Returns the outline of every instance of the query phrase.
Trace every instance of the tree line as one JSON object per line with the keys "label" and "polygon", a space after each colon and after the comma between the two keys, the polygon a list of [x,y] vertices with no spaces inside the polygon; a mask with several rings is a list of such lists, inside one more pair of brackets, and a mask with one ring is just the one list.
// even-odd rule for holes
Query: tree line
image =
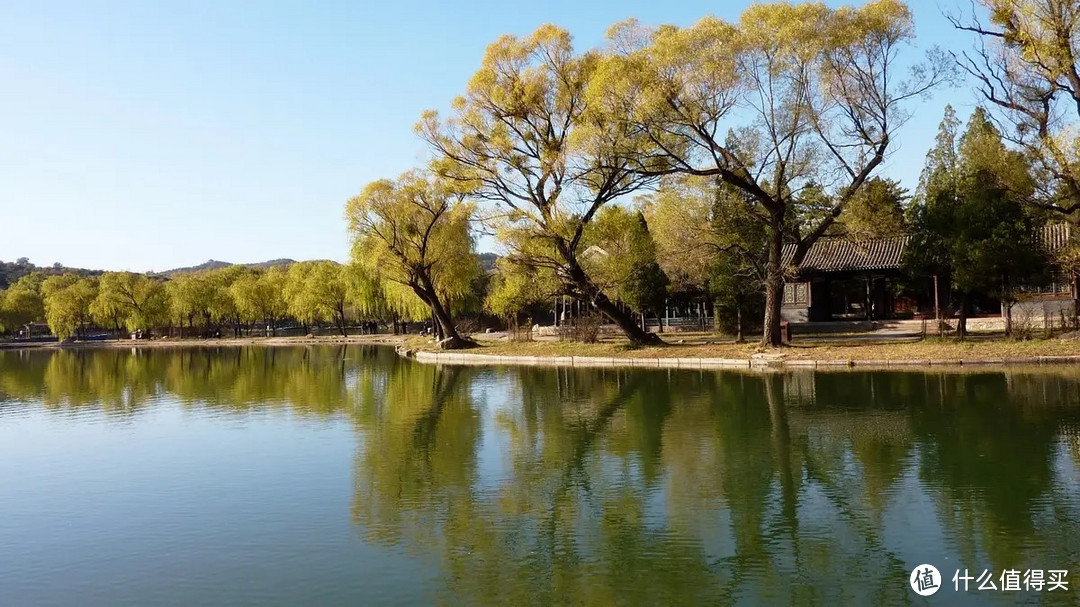
{"label": "tree line", "polygon": [[385,323],[399,330],[399,323],[427,319],[427,310],[382,291],[359,267],[327,261],[309,261],[264,269],[238,266],[177,274],[169,277],[129,272],[105,272],[96,277],[71,273],[47,276],[37,271],[25,275],[0,292],[0,331],[12,333],[31,323],[45,321],[58,339],[85,338],[93,330],[121,333],[143,330],[190,336],[219,336],[223,330],[237,336],[259,329],[273,336],[285,321],[298,325],[306,333],[316,326],[328,326],[345,336],[353,323]]}
{"label": "tree line", "polygon": [[[408,289],[430,307],[452,345],[466,345],[444,313],[470,242],[464,229],[450,229],[471,219],[505,249],[488,301],[489,310],[510,314],[539,301],[566,296],[615,325],[635,344],[658,342],[631,314],[655,308],[665,285],[688,281],[710,286],[723,308],[734,310],[740,328],[744,309],[760,314],[763,345],[778,345],[784,281],[819,239],[840,233],[859,235],[858,227],[916,231],[912,268],[949,271],[963,310],[977,291],[997,291],[1031,261],[1032,225],[1052,219],[1075,221],[1080,202],[1075,122],[1080,116],[1080,73],[1075,54],[1080,8],[1057,0],[982,0],[975,13],[948,17],[958,29],[976,34],[976,52],[956,54],[932,48],[919,58],[912,51],[916,31],[908,6],[897,0],[873,0],[860,7],[778,3],[754,4],[733,23],[709,16],[688,27],[647,26],[632,20],[612,25],[605,46],[580,52],[568,31],[546,24],[527,36],[504,35],[488,47],[481,65],[447,115],[426,111],[415,128],[433,156],[426,168],[372,184],[347,206],[358,258],[388,260],[371,268],[376,276]],[[877,176],[917,101],[942,85],[958,85],[964,72],[973,77],[985,102],[961,142],[943,131],[913,198],[897,183]],[[637,238],[626,202],[632,199],[654,239]]]}

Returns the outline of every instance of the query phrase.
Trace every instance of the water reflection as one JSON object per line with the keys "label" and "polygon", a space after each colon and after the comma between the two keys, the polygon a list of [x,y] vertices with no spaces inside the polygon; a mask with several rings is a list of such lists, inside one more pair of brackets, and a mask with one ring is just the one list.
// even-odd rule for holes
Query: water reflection
{"label": "water reflection", "polygon": [[[60,410],[88,408],[131,417],[167,398],[189,407],[240,413],[281,407],[301,416],[342,416],[354,426],[358,437],[351,516],[366,543],[405,548],[439,563],[443,602],[473,604],[910,603],[907,575],[913,565],[931,561],[950,577],[954,569],[1080,569],[1080,372],[1075,370],[920,373],[800,373],[754,374],[647,370],[436,367],[399,360],[389,349],[344,347],[0,352],[0,416],[29,402]],[[949,600],[1016,602],[1016,594],[954,594],[949,581]],[[1074,595],[1030,594],[1023,599],[1067,602]]]}

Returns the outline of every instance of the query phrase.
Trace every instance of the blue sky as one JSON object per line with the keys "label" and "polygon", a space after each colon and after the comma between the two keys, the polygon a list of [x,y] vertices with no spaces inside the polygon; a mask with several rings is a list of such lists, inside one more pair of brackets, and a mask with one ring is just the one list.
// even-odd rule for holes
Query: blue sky
{"label": "blue sky", "polygon": [[[306,2],[202,1],[176,2],[58,2],[6,0],[0,10],[0,261],[26,257],[36,264],[147,271],[201,263],[209,258],[248,263],[277,257],[347,259],[349,242],[343,218],[344,202],[374,179],[394,176],[424,161],[426,151],[411,129],[424,108],[445,108],[479,65],[485,46],[502,33],[526,34],[545,21],[570,29],[580,49],[599,45],[609,24],[633,16],[644,22],[688,25],[707,13],[734,20],[749,2],[594,2],[562,0],[521,4],[487,1]],[[917,108],[884,172],[913,188],[946,102],[965,118],[975,98],[963,88],[943,90]],[[912,1],[921,47],[968,48],[970,39],[951,30],[940,13],[954,5]]]}

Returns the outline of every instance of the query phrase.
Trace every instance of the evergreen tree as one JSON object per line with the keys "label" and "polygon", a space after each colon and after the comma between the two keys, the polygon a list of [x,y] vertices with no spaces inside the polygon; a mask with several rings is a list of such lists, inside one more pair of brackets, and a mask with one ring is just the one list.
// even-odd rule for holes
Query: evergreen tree
{"label": "evergreen tree", "polygon": [[913,270],[947,276],[959,315],[957,331],[962,339],[966,334],[966,320],[973,310],[973,299],[979,295],[999,298],[1009,303],[1015,282],[1037,272],[1045,260],[1038,247],[1032,219],[1020,202],[1031,194],[1032,182],[1022,155],[1005,147],[1000,135],[980,107],[974,111],[963,135],[957,138],[957,121],[951,108],[947,108],[935,145],[928,155],[911,217],[914,229],[908,263]]}

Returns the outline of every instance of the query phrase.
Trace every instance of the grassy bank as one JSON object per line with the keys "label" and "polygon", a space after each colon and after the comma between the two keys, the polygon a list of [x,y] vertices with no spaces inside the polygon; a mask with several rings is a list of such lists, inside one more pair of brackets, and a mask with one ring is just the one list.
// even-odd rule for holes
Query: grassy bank
{"label": "grassy bank", "polygon": [[[949,338],[928,338],[924,340],[885,340],[873,342],[854,340],[804,341],[776,349],[762,349],[755,343],[719,342],[716,336],[696,335],[685,338],[685,343],[673,343],[663,346],[632,347],[624,341],[615,340],[592,344],[563,341],[510,342],[502,339],[480,339],[480,345],[468,353],[502,356],[557,357],[670,358],[704,358],[749,359],[763,353],[789,360],[858,361],[1017,359],[1052,356],[1080,356],[1080,340],[1052,338],[1027,341],[1014,341],[1001,338],[975,338],[962,342]],[[381,335],[301,337],[261,337],[206,339],[121,340],[67,343],[0,343],[0,348],[222,347],[356,344],[405,345],[412,350],[437,351],[429,337]],[[685,337],[667,335],[674,341]]]}
{"label": "grassy bank", "polygon": [[[757,344],[715,343],[675,343],[663,346],[631,347],[628,343],[615,341],[592,344],[554,341],[512,342],[501,340],[484,341],[469,353],[502,356],[562,357],[570,356],[630,358],[712,358],[747,359],[762,353],[779,356],[786,360],[842,361],[847,360],[942,360],[1017,359],[1045,356],[1080,356],[1080,340],[1050,339],[1015,341],[999,338],[970,339],[962,342],[954,339],[929,338],[919,341],[885,341],[871,342],[859,341],[799,342],[777,349],[762,349]],[[410,349],[435,351],[433,344],[423,338],[411,338],[405,342]]]}

